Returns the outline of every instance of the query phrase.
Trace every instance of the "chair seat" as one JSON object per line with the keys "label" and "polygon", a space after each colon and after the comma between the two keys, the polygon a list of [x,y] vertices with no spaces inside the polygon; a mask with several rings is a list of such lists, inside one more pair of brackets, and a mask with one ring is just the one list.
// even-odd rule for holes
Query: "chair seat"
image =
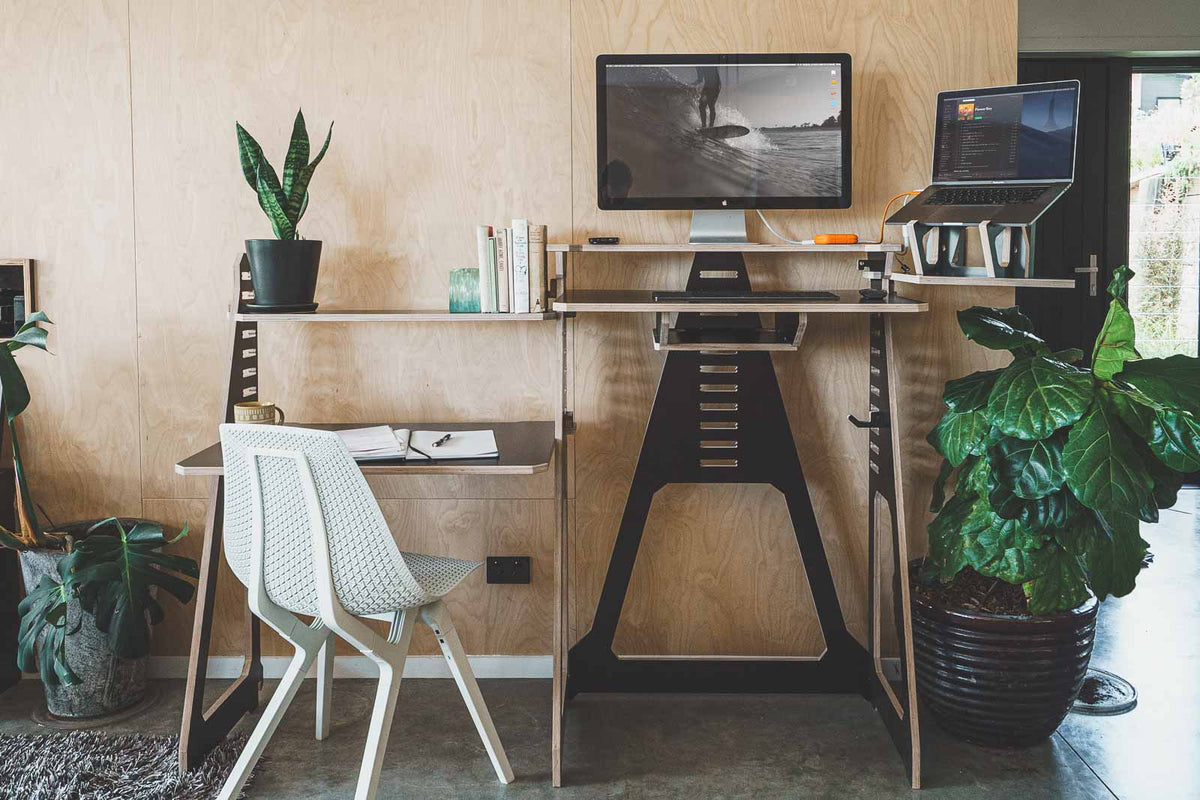
{"label": "chair seat", "polygon": [[467,561],[444,557],[401,551],[401,555],[409,570],[424,590],[435,599],[440,599],[451,591],[470,573],[481,566],[483,562]]}

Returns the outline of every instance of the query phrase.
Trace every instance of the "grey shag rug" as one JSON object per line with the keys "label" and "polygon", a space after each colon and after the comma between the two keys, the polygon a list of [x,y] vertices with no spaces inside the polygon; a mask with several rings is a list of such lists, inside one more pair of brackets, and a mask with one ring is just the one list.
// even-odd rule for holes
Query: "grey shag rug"
{"label": "grey shag rug", "polygon": [[244,746],[246,735],[234,736],[218,745],[198,768],[181,776],[178,769],[179,737],[136,734],[115,735],[94,731],[75,731],[43,735],[0,735],[0,800],[206,800],[215,797]]}

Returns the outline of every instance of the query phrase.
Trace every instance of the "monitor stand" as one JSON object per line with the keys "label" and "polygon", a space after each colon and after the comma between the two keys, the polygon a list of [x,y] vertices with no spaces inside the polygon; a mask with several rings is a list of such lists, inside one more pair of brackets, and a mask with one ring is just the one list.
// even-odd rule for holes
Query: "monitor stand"
{"label": "monitor stand", "polygon": [[689,239],[690,244],[730,243],[748,243],[744,210],[693,210]]}

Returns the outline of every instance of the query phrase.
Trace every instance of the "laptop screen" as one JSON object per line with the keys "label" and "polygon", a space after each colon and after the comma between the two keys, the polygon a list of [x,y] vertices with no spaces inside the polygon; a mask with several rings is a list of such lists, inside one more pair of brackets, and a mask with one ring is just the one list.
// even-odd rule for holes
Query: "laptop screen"
{"label": "laptop screen", "polygon": [[1073,178],[1079,91],[1079,81],[1059,82],[939,93],[935,137],[933,178],[935,182],[961,182],[1069,180]]}

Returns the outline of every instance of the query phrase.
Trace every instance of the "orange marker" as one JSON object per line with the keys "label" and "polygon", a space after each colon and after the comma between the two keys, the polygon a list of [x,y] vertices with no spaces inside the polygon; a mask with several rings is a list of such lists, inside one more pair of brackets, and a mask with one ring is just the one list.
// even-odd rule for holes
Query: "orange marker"
{"label": "orange marker", "polygon": [[813,240],[815,244],[821,245],[838,244],[854,244],[858,242],[858,237],[854,234],[819,234],[814,236]]}

